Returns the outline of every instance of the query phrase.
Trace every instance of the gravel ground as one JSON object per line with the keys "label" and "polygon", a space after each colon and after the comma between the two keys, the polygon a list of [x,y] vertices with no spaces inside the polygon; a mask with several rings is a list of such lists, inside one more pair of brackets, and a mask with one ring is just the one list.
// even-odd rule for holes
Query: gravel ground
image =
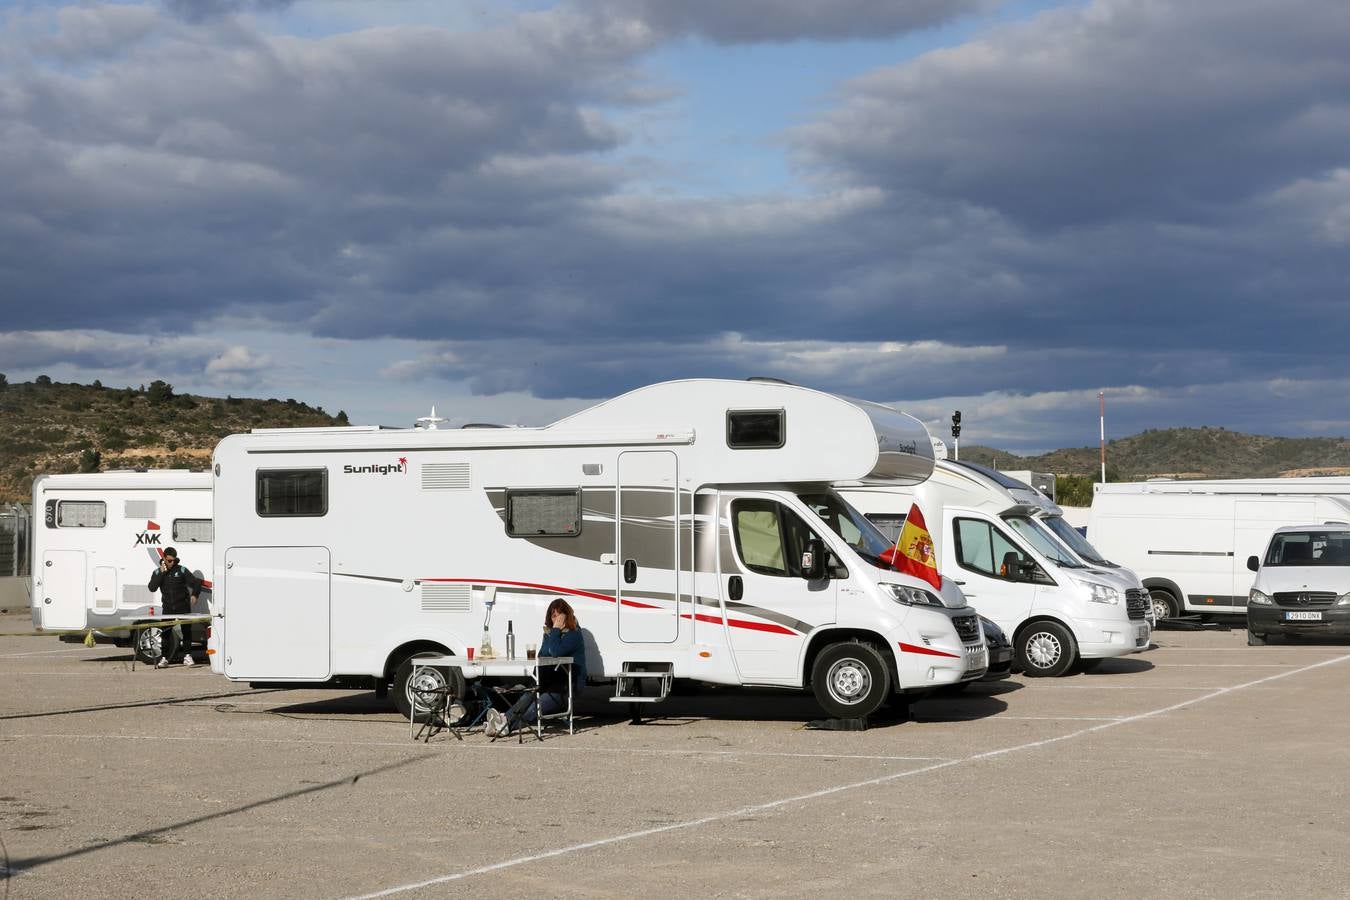
{"label": "gravel ground", "polygon": [[[0,829],[11,875],[0,889],[15,897],[342,897],[405,889],[403,896],[803,896],[844,891],[852,895],[1118,897],[1345,896],[1350,860],[1343,847],[1350,828],[1350,644],[1248,647],[1241,629],[1228,632],[1159,632],[1154,650],[1057,681],[1014,679],[914,705],[912,720],[880,723],[865,733],[805,730],[817,711],[809,699],[790,694],[709,689],[670,699],[653,722],[635,726],[599,693],[586,699],[577,735],[491,744],[480,733],[413,744],[406,723],[369,692],[249,690],[199,668],[131,669],[128,652],[104,645],[90,649],[45,638],[0,638]],[[26,617],[0,616],[0,632],[25,628]]]}

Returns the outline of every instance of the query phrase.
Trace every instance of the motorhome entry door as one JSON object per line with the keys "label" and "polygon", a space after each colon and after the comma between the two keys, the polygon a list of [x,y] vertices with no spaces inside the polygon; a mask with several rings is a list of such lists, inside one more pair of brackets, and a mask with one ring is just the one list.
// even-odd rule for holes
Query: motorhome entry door
{"label": "motorhome entry door", "polygon": [[223,653],[225,674],[231,678],[257,680],[326,680],[330,675],[330,556],[327,547],[232,547],[225,553]]}
{"label": "motorhome entry door", "polygon": [[43,629],[80,629],[86,627],[86,564],[84,551],[70,550],[52,550],[44,553],[42,572],[33,574],[41,579],[39,595],[41,605],[40,620]]}
{"label": "motorhome entry door", "polygon": [[617,602],[618,630],[621,641],[628,643],[671,643],[677,639],[679,630],[679,568],[681,564],[679,542],[678,457],[667,451],[629,451],[618,456],[616,519]]}

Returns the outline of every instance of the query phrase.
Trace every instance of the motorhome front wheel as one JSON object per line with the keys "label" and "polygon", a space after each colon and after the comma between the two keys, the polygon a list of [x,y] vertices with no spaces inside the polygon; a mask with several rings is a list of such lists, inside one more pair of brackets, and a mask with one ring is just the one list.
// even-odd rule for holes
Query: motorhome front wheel
{"label": "motorhome front wheel", "polygon": [[860,718],[875,712],[885,701],[891,690],[889,670],[877,649],[872,645],[856,641],[849,641],[828,646],[817,657],[813,665],[812,686],[817,701],[828,715],[839,718]]}
{"label": "motorhome front wheel", "polygon": [[1076,644],[1066,628],[1058,623],[1046,621],[1031,624],[1020,635],[1017,644],[1018,661],[1024,673],[1030,677],[1053,677],[1065,674],[1073,665],[1077,656]]}

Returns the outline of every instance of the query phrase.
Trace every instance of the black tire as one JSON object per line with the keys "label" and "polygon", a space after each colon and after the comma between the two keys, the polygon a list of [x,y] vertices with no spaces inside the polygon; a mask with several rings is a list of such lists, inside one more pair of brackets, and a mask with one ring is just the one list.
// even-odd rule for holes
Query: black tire
{"label": "black tire", "polygon": [[1055,621],[1039,621],[1024,627],[1017,637],[1015,648],[1016,658],[1024,674],[1029,677],[1058,677],[1069,672],[1078,659],[1076,643],[1067,628]]}
{"label": "black tire", "polygon": [[138,629],[135,633],[134,653],[137,660],[143,663],[150,664],[155,664],[163,653],[163,628],[148,628],[146,629]]}
{"label": "black tire", "polygon": [[[404,659],[396,669],[392,686],[390,691],[396,708],[402,717],[408,718],[412,710],[414,694],[419,690],[449,688],[452,695],[462,698],[465,694],[465,682],[462,674],[458,668],[424,668],[419,671],[419,684],[413,685],[411,681],[415,659],[420,657],[444,655],[432,652],[423,652]],[[415,721],[426,721],[427,709],[423,702],[418,702],[418,710]]]}
{"label": "black tire", "polygon": [[1266,635],[1248,630],[1247,635],[1247,642],[1248,646],[1265,646],[1267,643],[1267,637]]}
{"label": "black tire", "polygon": [[1149,593],[1156,619],[1171,618],[1179,616],[1184,612],[1179,599],[1172,591],[1164,588],[1150,588]]}
{"label": "black tire", "polygon": [[889,669],[879,650],[874,645],[854,640],[829,645],[818,654],[812,666],[812,685],[815,697],[827,715],[837,718],[861,718],[876,712],[890,697],[892,688]]}

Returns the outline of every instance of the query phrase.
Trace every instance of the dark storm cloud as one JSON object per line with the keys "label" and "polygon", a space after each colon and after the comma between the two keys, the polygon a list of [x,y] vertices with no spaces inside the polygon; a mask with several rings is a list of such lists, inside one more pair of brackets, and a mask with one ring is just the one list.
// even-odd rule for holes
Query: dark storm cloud
{"label": "dark storm cloud", "polygon": [[201,21],[221,16],[243,12],[265,11],[273,11],[291,6],[296,0],[164,0],[163,6],[174,14],[192,21]]}
{"label": "dark storm cloud", "polygon": [[812,0],[693,0],[578,0],[579,7],[593,9],[604,17],[631,18],[642,21],[658,33],[669,36],[695,35],[720,44],[785,42],[802,40],[875,39],[938,25],[961,16],[992,9],[1004,0],[836,0],[826,3]]}

